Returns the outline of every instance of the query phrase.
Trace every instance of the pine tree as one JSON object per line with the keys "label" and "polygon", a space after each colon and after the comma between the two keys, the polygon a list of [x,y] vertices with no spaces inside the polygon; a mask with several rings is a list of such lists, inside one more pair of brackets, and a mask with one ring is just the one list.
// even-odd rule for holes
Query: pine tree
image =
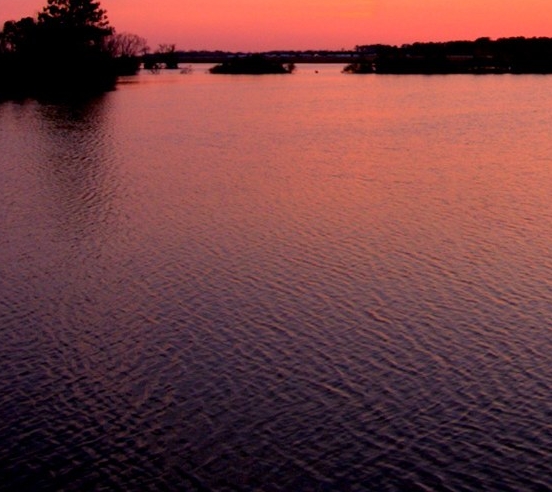
{"label": "pine tree", "polygon": [[92,0],[49,0],[38,17],[38,24],[48,33],[47,38],[57,45],[55,49],[61,52],[66,47],[74,51],[98,51],[102,49],[104,38],[112,33],[105,10],[101,9],[99,2]]}
{"label": "pine tree", "polygon": [[38,17],[38,28],[41,46],[36,50],[34,65],[42,75],[42,84],[50,89],[79,90],[84,87],[105,87],[114,84],[116,75],[112,57],[106,49],[105,40],[112,32],[105,12],[96,0],[47,0],[47,4]]}
{"label": "pine tree", "polygon": [[47,4],[39,15],[39,22],[46,24],[54,24],[70,28],[93,28],[103,30],[111,31],[105,10],[100,8],[100,3],[92,0],[48,0]]}

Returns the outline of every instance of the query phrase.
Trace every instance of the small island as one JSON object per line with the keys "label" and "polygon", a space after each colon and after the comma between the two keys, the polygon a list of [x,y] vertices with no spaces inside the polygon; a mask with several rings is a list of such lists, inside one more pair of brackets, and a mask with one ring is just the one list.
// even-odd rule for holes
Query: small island
{"label": "small island", "polygon": [[210,69],[209,72],[213,74],[248,74],[252,75],[269,74],[290,74],[295,70],[295,66],[292,62],[284,64],[277,60],[272,60],[260,54],[253,54],[240,57],[238,56],[226,60]]}

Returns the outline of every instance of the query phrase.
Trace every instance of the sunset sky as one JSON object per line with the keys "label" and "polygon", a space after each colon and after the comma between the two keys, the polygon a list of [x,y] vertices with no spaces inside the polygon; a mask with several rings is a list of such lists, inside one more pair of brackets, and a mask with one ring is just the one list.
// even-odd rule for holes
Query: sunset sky
{"label": "sunset sky", "polygon": [[[257,51],[276,49],[352,49],[355,45],[376,43],[401,44],[416,41],[439,41],[457,39],[474,39],[481,36],[499,37],[510,36],[552,36],[552,2],[548,0],[157,0],[102,0],[101,5],[107,11],[111,24],[120,32],[132,32],[146,38],[150,47],[154,49],[161,43],[175,43],[178,49],[211,49]],[[0,22],[35,14],[46,4],[46,0],[0,0]]]}

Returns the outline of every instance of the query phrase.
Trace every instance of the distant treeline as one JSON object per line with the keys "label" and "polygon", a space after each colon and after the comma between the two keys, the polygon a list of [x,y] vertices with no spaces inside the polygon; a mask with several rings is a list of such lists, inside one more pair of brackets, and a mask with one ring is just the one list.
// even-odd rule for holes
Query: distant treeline
{"label": "distant treeline", "polygon": [[[284,63],[341,63],[348,64],[344,71],[354,73],[423,74],[468,73],[552,73],[552,38],[541,37],[537,38],[514,37],[492,40],[486,36],[473,41],[421,42],[399,46],[381,44],[359,45],[352,50],[276,50],[259,53],[266,59]],[[250,57],[251,53],[201,50],[200,51],[174,51],[170,53],[173,63],[224,63],[228,61]],[[165,53],[146,54],[144,60],[146,65],[168,66]]]}
{"label": "distant treeline", "polygon": [[546,74],[552,73],[552,38],[542,37],[529,38],[521,37],[500,38],[495,40],[485,37],[472,41],[433,42],[406,44],[399,47],[387,45],[362,45],[356,47],[357,58],[344,71],[353,73],[422,74],[479,73],[523,73]]}
{"label": "distant treeline", "polygon": [[[258,53],[215,50],[189,50],[185,51],[179,50],[172,54],[178,63],[214,63],[219,64],[231,60],[253,56],[262,56],[269,60],[276,60],[280,63],[347,63],[358,58],[358,53],[353,50],[275,50]],[[164,67],[166,63],[164,55],[161,51],[156,53],[148,54],[144,56],[144,63],[150,65],[155,63]]]}

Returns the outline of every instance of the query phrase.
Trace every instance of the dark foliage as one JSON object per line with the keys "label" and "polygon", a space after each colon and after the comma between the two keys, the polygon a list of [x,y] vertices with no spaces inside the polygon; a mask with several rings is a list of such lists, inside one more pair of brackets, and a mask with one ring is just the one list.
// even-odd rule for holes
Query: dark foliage
{"label": "dark foliage", "polygon": [[[492,40],[486,36],[473,41],[454,41],[439,43],[417,43],[400,46],[377,45],[357,46],[358,55],[369,59],[376,73],[405,74],[489,73],[524,73],[547,74],[552,73],[552,38],[528,38],[520,37]],[[345,71],[352,73],[367,73],[367,62],[348,65]]]}
{"label": "dark foliage", "polygon": [[363,60],[363,61],[356,62],[346,65],[344,69],[343,68],[343,73],[361,74],[374,73],[375,71],[375,67],[373,62]]}
{"label": "dark foliage", "polygon": [[279,61],[271,60],[264,56],[256,54],[242,57],[235,57],[211,68],[210,72],[214,74],[285,74],[292,73],[295,68],[294,64],[283,64]]}
{"label": "dark foliage", "polygon": [[[6,22],[0,36],[0,97],[25,96],[34,96],[46,94],[62,94],[100,92],[113,89],[119,71],[130,71],[130,60],[125,64],[110,50],[106,41],[113,33],[106,16],[99,3],[92,0],[49,0],[36,20],[29,17],[20,20]],[[133,67],[136,71],[137,65],[134,59]]]}
{"label": "dark foliage", "polygon": [[147,45],[147,41],[143,38],[137,35],[129,33],[114,33],[104,39],[104,48],[114,59],[116,73],[119,75],[133,75],[137,73],[140,67],[142,57],[149,49]]}
{"label": "dark foliage", "polygon": [[161,44],[155,54],[157,57],[157,63],[163,64],[166,69],[174,70],[178,68],[178,59],[176,51],[176,45],[172,44]]}

